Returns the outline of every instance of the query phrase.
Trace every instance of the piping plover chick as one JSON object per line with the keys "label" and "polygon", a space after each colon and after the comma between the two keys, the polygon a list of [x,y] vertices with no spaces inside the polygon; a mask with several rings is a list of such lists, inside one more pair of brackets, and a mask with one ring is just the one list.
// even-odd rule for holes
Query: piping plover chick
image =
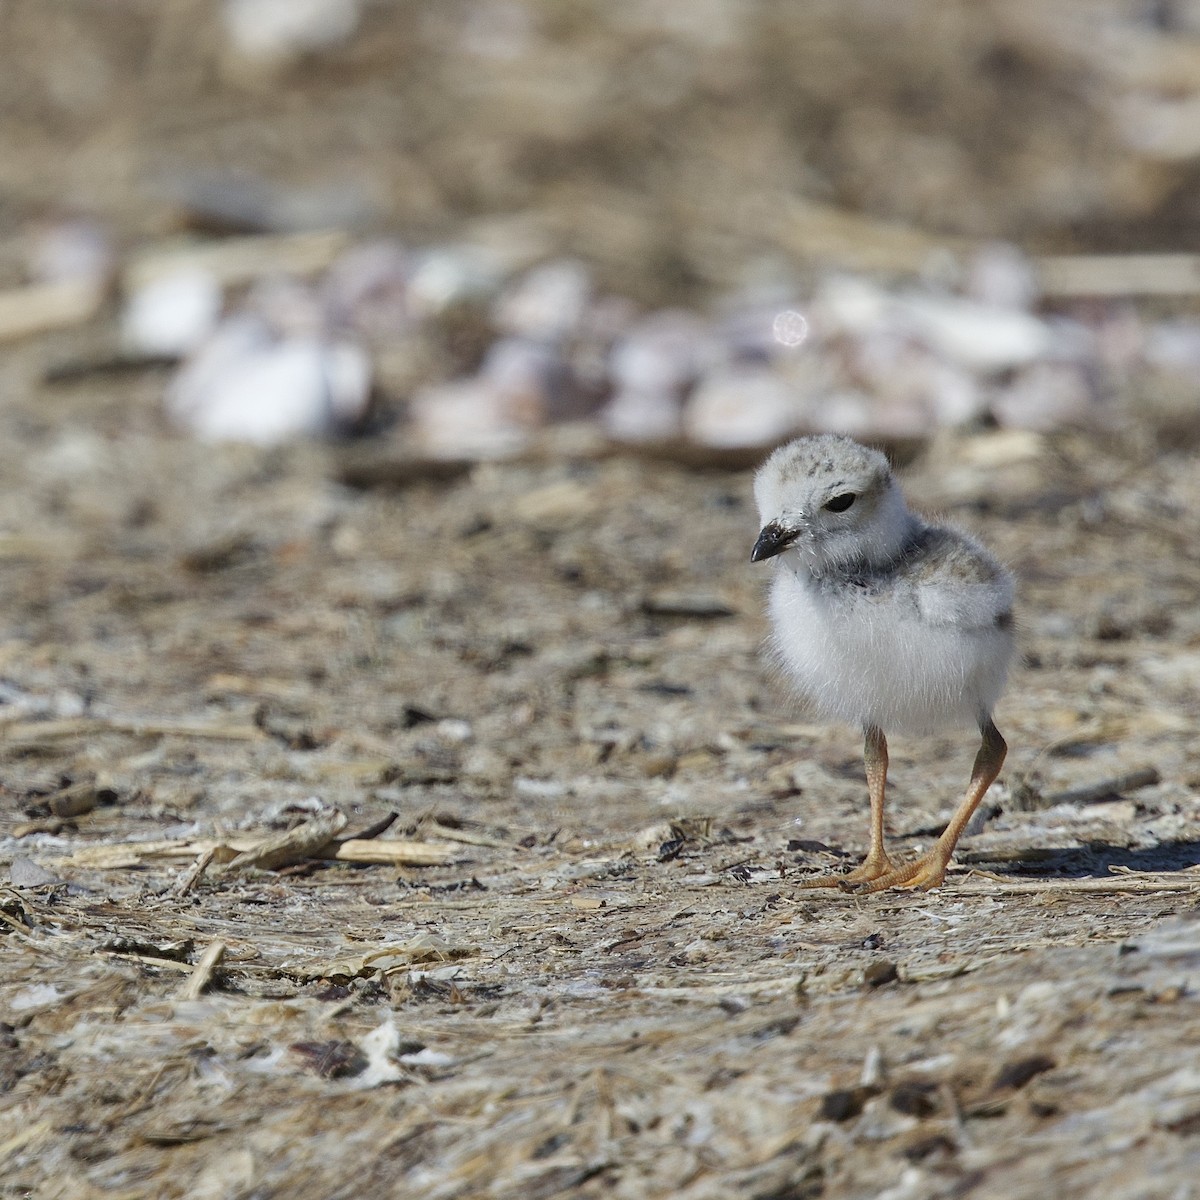
{"label": "piping plover chick", "polygon": [[[865,732],[864,758],[871,806],[870,848],[862,865],[845,875],[808,879],[804,887],[838,886],[867,893],[895,887],[932,888],[941,884],[959,837],[1003,764],[1007,746],[992,721],[992,711],[1003,689],[1013,649],[1013,581],[1005,569],[971,537],[928,523],[909,510],[884,456],[842,435],[802,437],[776,450],[758,470],[753,488],[763,527],[752,550],[752,562],[776,558],[769,602],[774,656],[800,692],[821,715],[858,724]],[[932,849],[912,863],[897,864],[886,854],[883,825],[887,768],[887,732],[926,732],[969,723],[977,725],[982,737],[966,795]]]}

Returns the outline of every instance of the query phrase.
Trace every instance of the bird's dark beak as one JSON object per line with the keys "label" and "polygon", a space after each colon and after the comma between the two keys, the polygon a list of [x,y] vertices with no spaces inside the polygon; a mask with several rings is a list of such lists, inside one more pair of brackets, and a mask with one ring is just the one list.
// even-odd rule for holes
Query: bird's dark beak
{"label": "bird's dark beak", "polygon": [[777,521],[772,521],[762,528],[752,550],[751,561],[756,562],[776,556],[788,548],[799,535],[800,530],[786,528]]}

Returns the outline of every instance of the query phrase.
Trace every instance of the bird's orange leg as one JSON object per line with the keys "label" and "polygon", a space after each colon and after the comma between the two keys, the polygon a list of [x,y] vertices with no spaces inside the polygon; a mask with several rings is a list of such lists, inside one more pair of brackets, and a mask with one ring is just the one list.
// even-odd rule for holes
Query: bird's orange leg
{"label": "bird's orange leg", "polygon": [[989,718],[981,728],[982,741],[974,763],[971,780],[966,794],[945,830],[931,849],[915,861],[857,883],[847,878],[849,889],[857,893],[869,893],[894,888],[927,889],[940,886],[959,838],[988,789],[999,773],[1006,756],[1007,748],[1005,741]]}
{"label": "bird's orange leg", "polygon": [[836,887],[867,884],[898,869],[887,855],[884,844],[884,812],[888,757],[886,738],[880,729],[872,727],[865,732],[864,761],[871,805],[871,827],[868,853],[862,864],[850,872],[840,875],[825,875],[802,881],[799,886],[804,888]]}

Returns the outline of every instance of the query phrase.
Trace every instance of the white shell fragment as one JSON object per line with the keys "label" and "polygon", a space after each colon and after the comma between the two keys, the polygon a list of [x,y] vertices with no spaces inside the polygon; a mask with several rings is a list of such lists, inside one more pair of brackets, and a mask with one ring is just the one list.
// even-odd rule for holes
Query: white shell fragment
{"label": "white shell fragment", "polygon": [[479,372],[481,379],[487,382],[507,404],[512,415],[526,424],[537,425],[580,414],[581,400],[577,383],[568,363],[549,344],[520,337],[499,338],[489,349]]}
{"label": "white shell fragment", "polygon": [[708,376],[700,383],[685,409],[684,428],[686,435],[700,444],[720,449],[770,446],[800,428],[806,414],[805,402],[784,380],[764,366],[751,366],[728,368]]}
{"label": "white shell fragment", "polygon": [[433,317],[460,303],[482,300],[495,293],[501,282],[500,273],[488,255],[469,246],[434,246],[415,256],[408,279],[407,289],[409,309],[417,319]]}
{"label": "white shell fragment", "polygon": [[451,460],[504,457],[520,450],[528,441],[528,432],[517,419],[508,398],[484,379],[474,378],[435,385],[418,390],[410,399],[408,440],[415,451],[429,457]]}
{"label": "white shell fragment", "polygon": [[890,330],[918,340],[940,356],[969,370],[988,373],[1022,366],[1051,352],[1053,340],[1049,326],[1042,320],[1003,298],[1024,303],[1030,292],[1019,277],[1020,265],[1012,265],[1011,278],[999,278],[1010,264],[983,263],[974,284],[988,298],[987,302],[958,296],[912,291],[895,296],[873,281],[850,276],[832,276],[818,287],[812,308],[819,327],[825,334],[859,338]]}
{"label": "white shell fragment", "polygon": [[670,440],[680,435],[683,397],[715,353],[715,336],[708,324],[695,315],[680,310],[662,310],[635,322],[614,344],[608,358],[608,373],[615,393],[600,415],[602,423],[610,437],[633,444]]}
{"label": "white shell fragment", "polygon": [[245,58],[267,63],[274,63],[335,46],[348,40],[356,31],[360,20],[360,0],[226,0],[222,14],[226,33],[232,49]]}
{"label": "white shell fragment", "polygon": [[997,390],[992,400],[991,409],[999,423],[1008,427],[1044,432],[1083,421],[1094,407],[1092,391],[1083,373],[1076,365],[1069,363],[1040,362],[1027,367],[1006,386]]}
{"label": "white shell fragment", "polygon": [[964,300],[910,294],[900,301],[900,316],[903,322],[932,349],[971,371],[1002,371],[1025,365],[1051,352],[1050,327],[1030,313]]}
{"label": "white shell fragment", "polygon": [[857,336],[877,330],[884,324],[892,310],[892,301],[886,290],[873,282],[856,276],[832,275],[818,285],[812,305],[813,314],[821,330],[827,335]]}
{"label": "white shell fragment", "polygon": [[681,424],[681,404],[673,395],[661,392],[639,392],[630,390],[619,393],[609,401],[601,413],[601,421],[609,436],[619,441],[634,443],[647,443],[670,440],[679,436]]}
{"label": "white shell fragment", "polygon": [[899,301],[899,320],[936,352],[967,369],[984,372],[999,371],[1025,365],[1049,353],[1053,344],[1048,326],[1030,313],[956,298],[908,294]]}
{"label": "white shell fragment", "polygon": [[1026,310],[1032,307],[1038,297],[1038,281],[1032,261],[1017,247],[1008,242],[993,242],[985,245],[974,255],[968,266],[965,289],[968,296],[983,304],[1002,308]]}
{"label": "white shell fragment", "polygon": [[351,425],[363,416],[370,395],[370,363],[361,348],[351,342],[326,340],[313,336],[294,336],[276,340],[260,317],[246,316],[230,319],[171,383],[166,400],[168,413],[177,424],[204,439],[214,441],[241,441],[268,447],[302,436],[326,434]]}
{"label": "white shell fragment", "polygon": [[353,247],[334,263],[323,283],[322,294],[332,324],[338,328],[353,327],[369,338],[382,341],[405,333],[413,323],[408,293],[411,262],[403,246],[391,241],[375,241]]}
{"label": "white shell fragment", "polygon": [[222,290],[215,276],[204,269],[188,268],[160,276],[141,285],[128,297],[122,317],[122,340],[126,348],[135,353],[168,357],[181,357],[196,348],[215,328],[223,302]]}
{"label": "white shell fragment", "polygon": [[617,390],[646,395],[654,393],[678,395],[697,378],[707,359],[714,353],[712,332],[706,323],[687,312],[668,310],[653,314],[637,324],[614,345],[608,368]]}
{"label": "white shell fragment", "polygon": [[543,264],[527,273],[497,299],[493,312],[496,325],[503,330],[529,338],[552,341],[568,336],[577,330],[582,321],[592,290],[589,272],[581,263],[570,259]]}

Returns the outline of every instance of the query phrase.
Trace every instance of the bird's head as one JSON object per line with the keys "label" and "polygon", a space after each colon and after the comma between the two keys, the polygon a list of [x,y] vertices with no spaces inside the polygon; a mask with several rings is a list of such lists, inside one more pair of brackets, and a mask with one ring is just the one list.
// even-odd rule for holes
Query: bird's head
{"label": "bird's head", "polygon": [[838,434],[800,438],[776,450],[756,472],[754,490],[762,527],[750,557],[756,562],[786,553],[793,566],[802,567],[817,578],[829,571],[887,562],[896,555],[912,533],[916,520],[908,510],[884,455]]}

